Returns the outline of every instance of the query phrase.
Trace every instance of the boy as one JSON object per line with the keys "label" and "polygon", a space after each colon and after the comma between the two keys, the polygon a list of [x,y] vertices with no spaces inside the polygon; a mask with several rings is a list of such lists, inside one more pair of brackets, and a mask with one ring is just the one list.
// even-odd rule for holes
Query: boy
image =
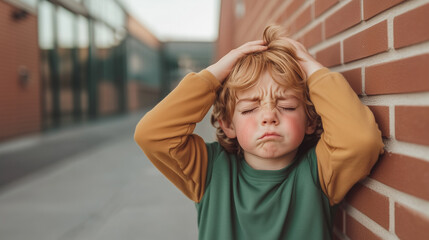
{"label": "boy", "polygon": [[[264,40],[249,42],[230,52],[217,62],[199,73],[188,74],[174,91],[142,118],[136,128],[135,139],[156,167],[186,195],[196,203],[198,213],[199,239],[332,239],[332,209],[355,183],[367,175],[383,149],[380,132],[369,109],[363,105],[340,74],[331,72],[312,58],[301,44],[282,36],[278,27],[267,27],[264,32]],[[212,120],[217,128],[218,142],[207,144],[197,135],[192,134],[196,123],[201,121],[214,102]],[[323,124],[322,134],[318,114]]]}

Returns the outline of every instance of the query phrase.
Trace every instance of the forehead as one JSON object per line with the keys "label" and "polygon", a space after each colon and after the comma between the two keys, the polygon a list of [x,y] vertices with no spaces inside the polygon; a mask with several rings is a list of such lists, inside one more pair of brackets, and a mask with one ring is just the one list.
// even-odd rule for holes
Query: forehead
{"label": "forehead", "polygon": [[256,84],[250,88],[242,90],[236,92],[236,96],[238,100],[245,98],[262,98],[268,96],[279,98],[285,98],[296,97],[295,92],[289,89],[284,86],[278,84],[266,70],[258,79]]}

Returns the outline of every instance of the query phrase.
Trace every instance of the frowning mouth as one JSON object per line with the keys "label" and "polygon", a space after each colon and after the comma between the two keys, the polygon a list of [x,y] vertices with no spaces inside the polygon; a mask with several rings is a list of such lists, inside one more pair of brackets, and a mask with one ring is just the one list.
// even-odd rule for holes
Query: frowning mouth
{"label": "frowning mouth", "polygon": [[273,139],[281,137],[280,135],[274,132],[266,132],[268,133],[264,133],[259,139],[258,137],[258,140],[267,139]]}

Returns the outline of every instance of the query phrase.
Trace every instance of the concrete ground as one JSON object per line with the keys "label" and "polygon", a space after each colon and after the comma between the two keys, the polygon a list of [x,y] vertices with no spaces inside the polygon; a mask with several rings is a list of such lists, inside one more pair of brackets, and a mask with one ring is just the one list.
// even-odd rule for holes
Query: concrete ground
{"label": "concrete ground", "polygon": [[[68,128],[23,138],[0,144],[0,239],[9,240],[129,240],[137,239],[152,240],[163,239],[188,240],[197,239],[197,221],[194,203],[188,199],[154,168],[133,140],[134,127],[144,113],[138,113]],[[208,141],[212,141],[214,132],[206,118],[197,128],[197,132]]]}

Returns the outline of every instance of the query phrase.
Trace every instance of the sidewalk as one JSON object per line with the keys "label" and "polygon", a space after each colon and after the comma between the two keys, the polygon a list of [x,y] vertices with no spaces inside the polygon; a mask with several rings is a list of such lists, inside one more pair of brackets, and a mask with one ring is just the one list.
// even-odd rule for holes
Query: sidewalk
{"label": "sidewalk", "polygon": [[[43,135],[30,137],[9,143],[0,145],[0,157],[3,161],[4,157],[31,163],[23,160],[45,158],[57,160],[43,162],[43,167],[35,168],[33,172],[25,174],[0,188],[0,239],[11,240],[86,240],[179,239],[197,239],[197,223],[196,212],[193,202],[184,197],[170,182],[156,170],[134,142],[132,137],[134,128],[143,113],[139,113],[102,122],[75,127]],[[204,137],[206,141],[213,141],[212,130],[208,125],[207,119],[197,127],[198,133]]]}

